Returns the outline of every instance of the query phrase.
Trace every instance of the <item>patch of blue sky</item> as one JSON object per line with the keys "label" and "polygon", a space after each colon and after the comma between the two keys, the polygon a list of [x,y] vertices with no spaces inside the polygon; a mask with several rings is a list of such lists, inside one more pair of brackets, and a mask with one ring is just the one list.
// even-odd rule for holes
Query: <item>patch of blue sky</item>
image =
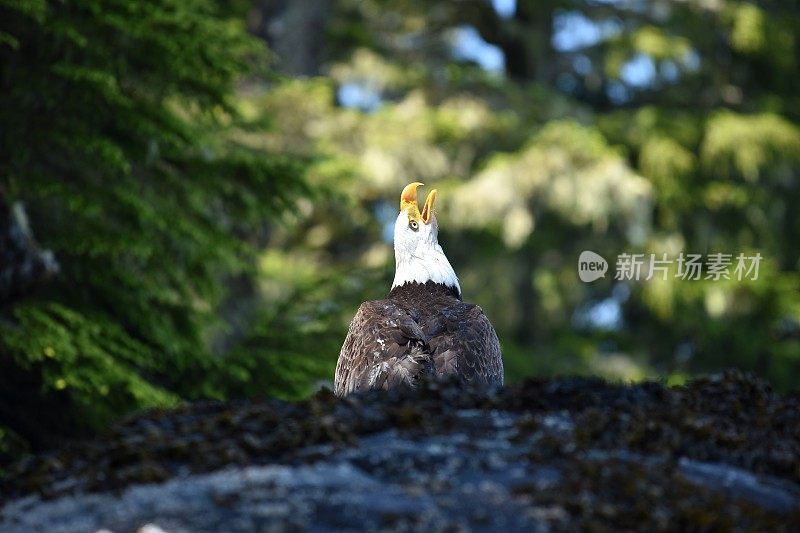
{"label": "patch of blue sky", "polygon": [[585,16],[582,12],[575,10],[560,10],[555,13],[553,21],[553,32],[551,43],[555,50],[562,52],[570,52],[593,46],[602,41],[619,34],[622,28],[621,21],[614,19],[608,19],[600,21],[594,21]]}
{"label": "patch of blue sky", "polygon": [[[626,86],[635,89],[641,89],[651,87],[660,80],[669,83],[676,83],[681,78],[681,68],[675,61],[668,59],[662,60],[657,64],[650,55],[643,53],[637,53],[622,66],[620,73],[620,79]],[[683,68],[690,72],[696,72],[700,67],[700,58],[696,51],[691,50],[681,58],[680,63]]]}
{"label": "patch of blue sky", "polygon": [[608,330],[619,330],[622,325],[622,310],[620,305],[616,300],[610,299],[606,299],[592,306],[588,314],[589,321],[594,328]]}
{"label": "patch of blue sky", "polygon": [[337,98],[339,103],[344,107],[355,108],[367,112],[371,112],[377,109],[383,103],[379,92],[373,89],[366,84],[354,81],[344,83],[337,88]]}
{"label": "patch of blue sky", "polygon": [[623,65],[620,71],[620,79],[627,85],[634,88],[645,88],[651,86],[657,78],[656,64],[650,55],[643,53],[637,53]]}
{"label": "patch of blue sky", "polygon": [[501,73],[505,71],[505,56],[500,48],[485,41],[475,27],[468,25],[463,25],[453,30],[451,40],[452,52],[455,59],[473,61],[488,72]]}
{"label": "patch of blue sky", "polygon": [[508,19],[514,16],[516,12],[517,3],[516,0],[492,0],[492,4],[495,11],[499,17],[504,19]]}
{"label": "patch of blue sky", "polygon": [[577,310],[572,319],[575,326],[582,328],[594,330],[614,331],[618,331],[623,327],[624,323],[623,310],[622,306],[626,302],[630,295],[630,290],[628,286],[622,283],[616,283],[613,288],[610,296],[601,300],[589,303],[581,309]]}
{"label": "patch of blue sky", "polygon": [[381,227],[381,235],[384,241],[390,244],[393,244],[394,234],[394,226],[397,216],[397,212],[389,202],[385,201],[381,201],[375,206],[374,211],[375,215]]}
{"label": "patch of blue sky", "polygon": [[586,330],[619,331],[622,327],[624,323],[621,304],[611,296],[602,300],[591,303],[575,313],[573,317],[573,324],[578,328]]}
{"label": "patch of blue sky", "polygon": [[[501,74],[505,71],[505,55],[499,47],[485,41],[475,27],[465,25],[453,29],[449,37],[453,57],[458,60],[472,61],[476,63],[487,72]],[[337,92],[338,102],[344,107],[355,108],[367,112],[375,111],[382,105],[383,101],[379,92],[363,81],[351,80],[338,87]],[[500,5],[495,7],[500,15],[507,12],[502,10],[516,9],[516,1],[494,0]]]}

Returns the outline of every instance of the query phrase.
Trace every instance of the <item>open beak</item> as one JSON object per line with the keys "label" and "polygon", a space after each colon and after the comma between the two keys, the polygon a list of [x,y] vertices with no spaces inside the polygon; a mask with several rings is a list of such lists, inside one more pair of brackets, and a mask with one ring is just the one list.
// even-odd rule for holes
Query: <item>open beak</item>
{"label": "open beak", "polygon": [[433,216],[434,203],[436,198],[437,190],[433,188],[428,195],[421,213],[421,219],[425,224],[429,224]]}
{"label": "open beak", "polygon": [[420,182],[413,182],[406,186],[401,193],[400,208],[401,211],[410,207],[418,212],[417,199],[417,187],[425,185]]}
{"label": "open beak", "polygon": [[420,213],[417,201],[417,188],[424,185],[419,182],[413,182],[405,187],[401,193],[400,210],[408,210],[414,217],[419,216],[423,223],[429,224],[433,217],[433,212],[437,191],[436,189],[431,190],[427,197],[421,213]]}

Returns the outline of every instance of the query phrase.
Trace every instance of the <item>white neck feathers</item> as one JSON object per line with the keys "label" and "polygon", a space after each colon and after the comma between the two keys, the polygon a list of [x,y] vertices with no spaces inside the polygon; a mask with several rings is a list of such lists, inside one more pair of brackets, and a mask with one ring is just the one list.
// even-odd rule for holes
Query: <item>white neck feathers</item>
{"label": "white neck feathers", "polygon": [[396,250],[396,270],[392,289],[409,282],[415,282],[423,284],[428,281],[455,288],[460,295],[461,291],[457,276],[439,244],[423,241],[409,254]]}

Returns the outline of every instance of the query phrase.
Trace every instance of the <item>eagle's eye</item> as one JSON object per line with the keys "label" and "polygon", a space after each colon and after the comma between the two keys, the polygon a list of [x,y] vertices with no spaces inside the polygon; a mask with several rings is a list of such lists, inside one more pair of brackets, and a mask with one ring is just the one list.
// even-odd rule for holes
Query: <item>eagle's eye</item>
{"label": "eagle's eye", "polygon": [[412,220],[409,221],[409,227],[414,231],[418,231],[419,227],[419,225],[417,221],[412,219]]}

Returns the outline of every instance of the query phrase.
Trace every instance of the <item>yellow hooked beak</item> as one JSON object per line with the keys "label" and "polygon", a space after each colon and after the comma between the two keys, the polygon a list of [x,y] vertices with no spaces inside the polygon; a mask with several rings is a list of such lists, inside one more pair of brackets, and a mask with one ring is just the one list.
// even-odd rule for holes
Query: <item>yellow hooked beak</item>
{"label": "yellow hooked beak", "polygon": [[410,218],[421,220],[424,224],[429,224],[433,216],[434,203],[436,198],[437,193],[436,189],[431,190],[427,197],[421,213],[420,212],[417,201],[417,188],[424,185],[419,182],[413,182],[405,187],[401,193],[400,210],[408,210]]}

